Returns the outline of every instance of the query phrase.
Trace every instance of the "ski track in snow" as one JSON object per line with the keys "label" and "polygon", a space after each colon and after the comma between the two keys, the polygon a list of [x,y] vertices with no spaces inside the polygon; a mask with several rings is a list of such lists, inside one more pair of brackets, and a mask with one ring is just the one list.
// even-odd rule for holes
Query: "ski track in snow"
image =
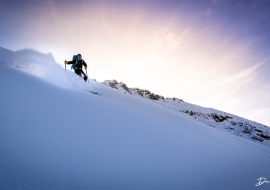
{"label": "ski track in snow", "polygon": [[[45,55],[34,51],[26,50],[21,51],[21,56],[34,61],[21,61],[16,55],[10,60],[6,60],[2,54],[15,53],[0,49],[0,118],[1,122],[0,131],[0,189],[269,189],[269,184],[264,184],[258,187],[254,186],[260,176],[270,180],[270,148],[243,138],[238,137],[199,122],[192,117],[188,117],[185,113],[178,113],[147,100],[126,95],[92,81],[88,84],[84,82],[80,83],[77,76],[71,72],[67,72],[55,63],[50,54]],[[94,91],[100,91],[105,94],[99,96],[81,91],[89,88]]]}

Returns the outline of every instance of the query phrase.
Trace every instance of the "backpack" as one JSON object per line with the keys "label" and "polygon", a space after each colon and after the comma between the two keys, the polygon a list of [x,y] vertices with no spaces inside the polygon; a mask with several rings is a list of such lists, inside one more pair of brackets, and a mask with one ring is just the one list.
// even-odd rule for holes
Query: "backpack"
{"label": "backpack", "polygon": [[[73,69],[77,69],[77,67],[75,67],[79,64],[78,63],[77,55],[74,55],[72,59],[72,61],[76,60],[75,64],[72,64],[71,69],[72,70]],[[82,58],[82,64],[84,62]]]}

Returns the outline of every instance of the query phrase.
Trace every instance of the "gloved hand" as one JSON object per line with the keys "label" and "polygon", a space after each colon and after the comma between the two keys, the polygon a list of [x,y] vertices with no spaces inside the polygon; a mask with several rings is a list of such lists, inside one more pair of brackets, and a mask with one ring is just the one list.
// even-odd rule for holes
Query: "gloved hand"
{"label": "gloved hand", "polygon": [[65,59],[64,63],[67,64],[68,63]]}
{"label": "gloved hand", "polygon": [[85,65],[85,70],[87,70],[87,67]]}

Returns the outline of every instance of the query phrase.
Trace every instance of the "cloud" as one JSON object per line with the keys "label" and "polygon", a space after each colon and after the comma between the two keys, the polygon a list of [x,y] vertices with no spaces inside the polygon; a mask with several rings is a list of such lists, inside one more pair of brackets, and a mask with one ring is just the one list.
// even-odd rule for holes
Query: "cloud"
{"label": "cloud", "polygon": [[182,43],[186,40],[188,40],[193,37],[192,36],[192,30],[189,28],[185,29],[182,33],[178,34],[177,33],[173,33],[170,27],[163,27],[159,29],[153,32],[153,33],[147,40],[147,44],[145,52],[146,52],[149,62],[149,63],[154,62],[152,61],[158,62],[161,60],[168,54],[174,50]]}
{"label": "cloud", "polygon": [[226,77],[222,83],[223,84],[225,84],[229,83],[229,85],[233,83],[235,84],[241,82],[239,81],[251,80],[256,77],[253,75],[255,70],[256,70],[265,63],[258,63],[253,66],[248,68],[247,68],[240,72],[232,76]]}

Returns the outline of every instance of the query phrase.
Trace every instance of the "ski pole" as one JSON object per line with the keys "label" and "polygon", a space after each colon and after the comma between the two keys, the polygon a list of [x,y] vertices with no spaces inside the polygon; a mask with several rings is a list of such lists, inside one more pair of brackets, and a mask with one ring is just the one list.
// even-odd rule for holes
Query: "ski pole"
{"label": "ski pole", "polygon": [[66,63],[65,65],[65,72],[66,70]]}
{"label": "ski pole", "polygon": [[88,79],[87,69],[86,72],[88,82],[89,84],[89,77]]}

